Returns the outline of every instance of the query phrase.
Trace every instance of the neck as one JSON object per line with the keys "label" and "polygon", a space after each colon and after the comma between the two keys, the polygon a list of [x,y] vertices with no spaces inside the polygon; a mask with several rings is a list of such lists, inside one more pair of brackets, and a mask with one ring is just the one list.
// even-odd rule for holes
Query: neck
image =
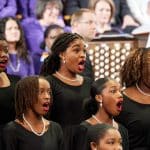
{"label": "neck", "polygon": [[9,42],[8,46],[9,52],[10,53],[16,53],[16,43],[14,42]]}
{"label": "neck", "polygon": [[95,115],[98,119],[100,121],[103,123],[112,124],[113,122],[113,117],[108,115],[107,113],[101,110],[99,110]]}
{"label": "neck", "polygon": [[77,80],[77,74],[68,72],[63,70],[58,70],[60,71],[56,71],[56,73],[58,76],[66,78],[70,80]]}
{"label": "neck", "polygon": [[0,87],[6,87],[10,86],[10,81],[6,73],[4,72],[0,72]]}
{"label": "neck", "polygon": [[136,83],[136,87],[139,92],[143,95],[148,96],[150,96],[150,89],[147,85],[142,82],[138,83]]}
{"label": "neck", "polygon": [[36,125],[40,122],[42,121],[42,116],[38,115],[32,112],[34,111],[30,110],[28,112],[24,113],[24,115],[27,120],[34,125]]}

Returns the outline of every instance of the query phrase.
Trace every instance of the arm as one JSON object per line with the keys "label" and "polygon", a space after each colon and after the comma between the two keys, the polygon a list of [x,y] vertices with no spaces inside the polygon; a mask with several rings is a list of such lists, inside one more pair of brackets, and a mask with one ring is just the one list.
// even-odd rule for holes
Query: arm
{"label": "arm", "polygon": [[121,13],[120,11],[121,16],[123,19],[122,27],[123,29],[128,26],[138,26],[139,25],[134,19],[132,16],[132,15],[129,8],[126,0],[120,0],[120,7]]}
{"label": "arm", "polygon": [[5,7],[4,5],[3,7],[0,11],[0,18],[3,18],[9,16],[15,16],[17,11],[16,1],[14,0],[7,0]]}

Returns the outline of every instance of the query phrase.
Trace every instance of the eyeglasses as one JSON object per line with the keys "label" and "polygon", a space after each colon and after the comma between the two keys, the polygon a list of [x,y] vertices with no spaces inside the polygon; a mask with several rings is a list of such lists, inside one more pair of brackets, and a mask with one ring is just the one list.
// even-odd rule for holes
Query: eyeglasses
{"label": "eyeglasses", "polygon": [[90,25],[92,24],[96,24],[96,21],[90,20],[88,21],[79,21],[80,23],[84,23]]}

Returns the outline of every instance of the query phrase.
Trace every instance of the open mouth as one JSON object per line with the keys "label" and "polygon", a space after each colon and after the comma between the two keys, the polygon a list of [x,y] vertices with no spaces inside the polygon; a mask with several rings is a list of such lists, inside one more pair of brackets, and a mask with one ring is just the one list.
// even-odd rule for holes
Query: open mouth
{"label": "open mouth", "polygon": [[50,103],[49,102],[45,102],[43,105],[43,107],[44,111],[48,112],[49,111]]}
{"label": "open mouth", "polygon": [[118,102],[116,106],[117,106],[117,110],[120,111],[122,111],[123,101],[122,100]]}
{"label": "open mouth", "polygon": [[3,57],[1,58],[0,59],[0,67],[4,67],[3,68],[7,65],[8,61],[8,58],[7,57]]}
{"label": "open mouth", "polygon": [[83,60],[79,62],[78,66],[80,71],[83,71],[85,68],[85,60]]}

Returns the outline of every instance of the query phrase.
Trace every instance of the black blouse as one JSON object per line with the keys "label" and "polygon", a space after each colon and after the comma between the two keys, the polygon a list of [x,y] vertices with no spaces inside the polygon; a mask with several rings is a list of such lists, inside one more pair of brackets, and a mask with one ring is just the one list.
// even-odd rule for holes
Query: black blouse
{"label": "black blouse", "polygon": [[4,129],[3,128],[2,140],[3,146],[3,150],[63,150],[63,136],[61,127],[56,123],[51,121],[48,129],[42,136],[38,136],[31,132],[26,129],[19,124],[13,121],[9,123],[8,123]]}

